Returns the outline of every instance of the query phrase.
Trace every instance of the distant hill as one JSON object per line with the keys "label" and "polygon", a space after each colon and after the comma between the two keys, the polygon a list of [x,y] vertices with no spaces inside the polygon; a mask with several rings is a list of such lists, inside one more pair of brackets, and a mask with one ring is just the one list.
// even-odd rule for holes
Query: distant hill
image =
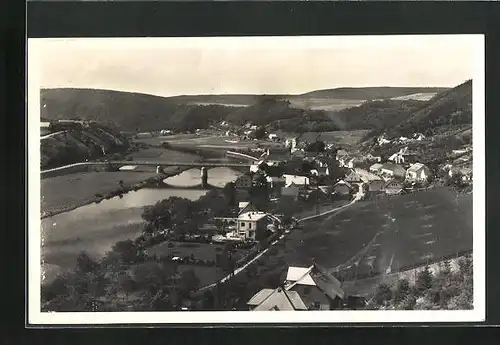
{"label": "distant hill", "polygon": [[[370,88],[343,88],[315,91],[299,95],[192,95],[169,97],[162,97],[145,94],[105,90],[64,88],[54,89],[45,89],[41,91],[41,117],[46,120],[69,119],[94,120],[126,132],[141,132],[168,129],[187,131],[208,127],[212,123],[226,118],[237,123],[245,120],[271,123],[272,127],[289,131],[294,129],[293,123],[301,123],[312,120],[320,125],[305,126],[305,131],[326,131],[349,128],[373,128],[371,123],[364,126],[362,120],[349,121],[345,127],[342,115],[332,117],[328,110],[340,110],[359,105],[365,100],[405,96],[417,93],[428,93],[441,89],[431,88],[412,88],[372,87]],[[277,104],[261,104],[263,100],[273,99]],[[304,119],[299,116],[306,115]]]}
{"label": "distant hill", "polygon": [[438,93],[446,90],[448,88],[420,87],[375,87],[349,88],[340,88],[320,90],[314,91],[296,96],[293,97],[312,98],[324,98],[343,99],[372,100],[376,100],[383,99],[406,96],[419,93]]}
{"label": "distant hill", "polygon": [[126,132],[141,132],[165,129],[188,130],[205,127],[212,121],[218,121],[226,117],[232,109],[228,107],[212,105],[204,107],[202,112],[198,106],[187,105],[174,98],[168,98],[144,94],[123,92],[107,90],[81,89],[43,89],[41,93],[41,117],[48,120],[73,119],[94,120],[111,126]]}

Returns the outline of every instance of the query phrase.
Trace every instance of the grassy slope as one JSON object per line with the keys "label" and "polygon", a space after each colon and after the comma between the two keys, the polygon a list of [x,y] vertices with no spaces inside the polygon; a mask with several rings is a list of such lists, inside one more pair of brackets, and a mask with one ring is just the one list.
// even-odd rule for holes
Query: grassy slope
{"label": "grassy slope", "polygon": [[444,126],[451,124],[472,124],[472,81],[470,80],[452,89],[440,93],[427,102],[425,106],[415,112],[411,113],[409,117],[405,118],[398,126],[403,133],[409,133],[415,130],[421,132],[425,132],[430,129],[434,130],[435,127]]}
{"label": "grassy slope", "polygon": [[359,106],[345,109],[337,112],[331,113],[332,120],[345,130],[364,129],[384,129],[398,124],[405,119],[414,111],[425,105],[426,102],[410,100],[383,100],[381,101],[374,101],[366,102]]}
{"label": "grassy slope", "polygon": [[[470,195],[457,200],[446,188],[397,197],[383,201],[362,202],[323,221],[304,224],[303,229],[294,229],[283,245],[278,246],[277,251],[273,256],[289,265],[307,266],[313,260],[327,268],[333,268],[346,262],[362,250],[373,239],[376,234],[380,233],[373,246],[362,252],[358,274],[369,273],[368,262],[373,259],[377,271],[386,269],[391,257],[395,253],[393,264],[401,267],[425,261],[422,257],[430,250],[436,260],[439,256],[453,254],[457,251],[470,249],[472,245],[472,211]],[[429,240],[437,239],[430,249],[423,240],[424,236],[429,236]],[[388,216],[397,219],[393,223]],[[435,235],[424,235],[428,231]],[[399,228],[399,233],[395,232],[394,228]],[[266,266],[265,259],[261,265]]]}

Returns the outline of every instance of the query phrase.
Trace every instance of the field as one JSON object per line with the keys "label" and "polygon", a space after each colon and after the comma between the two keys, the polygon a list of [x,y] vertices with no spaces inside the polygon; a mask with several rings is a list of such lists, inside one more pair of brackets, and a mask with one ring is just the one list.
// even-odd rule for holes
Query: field
{"label": "field", "polygon": [[[472,196],[468,195],[457,197],[446,189],[437,189],[371,202],[362,202],[320,221],[303,224],[303,229],[295,229],[277,249],[273,256],[273,260],[282,260],[288,265],[307,266],[314,261],[329,269],[340,268],[345,279],[367,276],[372,268],[375,273],[385,272],[389,267],[393,272],[412,265],[421,264],[463,251],[472,249]],[[266,254],[261,261],[264,266],[269,258]]]}
{"label": "field", "polygon": [[[149,148],[147,149],[143,149],[138,152],[135,152],[129,155],[133,160],[142,161],[150,161],[167,162],[165,163],[174,162],[192,162],[198,160],[200,157],[196,155],[177,151],[159,148]],[[133,165],[133,162],[130,163]]]}
{"label": "field", "polygon": [[[317,110],[334,111],[356,106],[360,105],[365,100],[349,99],[340,99],[324,98],[308,97],[293,96],[289,97],[282,97],[289,99],[292,107],[310,110]],[[196,101],[190,102],[187,104],[200,105],[217,105],[231,107],[246,107],[255,104],[256,100],[252,99],[246,99],[238,100],[233,99],[221,100],[223,99],[215,101]]]}
{"label": "field", "polygon": [[163,142],[167,141],[174,146],[192,146],[202,148],[209,148],[225,150],[236,149],[256,148],[258,144],[269,146],[283,147],[282,145],[262,140],[257,141],[251,140],[241,141],[237,143],[230,143],[225,140],[234,140],[234,137],[218,136],[204,136],[182,135],[177,135],[173,136],[162,136],[143,138],[138,139],[138,141],[153,145],[159,145]]}
{"label": "field", "polygon": [[292,107],[303,109],[313,110],[334,111],[338,111],[347,108],[354,107],[358,106],[364,102],[364,100],[348,99],[342,99],[320,98],[292,98],[291,103]]}

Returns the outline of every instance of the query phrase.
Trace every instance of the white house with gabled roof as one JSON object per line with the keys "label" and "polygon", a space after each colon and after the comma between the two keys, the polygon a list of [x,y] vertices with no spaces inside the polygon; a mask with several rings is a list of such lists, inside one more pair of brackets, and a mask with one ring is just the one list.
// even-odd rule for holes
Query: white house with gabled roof
{"label": "white house with gabled roof", "polygon": [[418,182],[427,181],[431,175],[431,171],[425,164],[421,163],[417,163],[413,164],[407,169],[405,179],[408,181],[415,182],[420,181]]}

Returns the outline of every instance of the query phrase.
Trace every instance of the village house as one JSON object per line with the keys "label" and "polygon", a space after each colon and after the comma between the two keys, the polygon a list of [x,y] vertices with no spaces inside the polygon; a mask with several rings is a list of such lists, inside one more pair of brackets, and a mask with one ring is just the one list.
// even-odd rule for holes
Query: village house
{"label": "village house", "polygon": [[452,167],[449,171],[448,173],[450,177],[452,177],[457,174],[461,175],[461,178],[463,182],[468,182],[466,183],[472,182],[472,169],[468,167]]}
{"label": "village house", "polygon": [[421,133],[414,133],[412,137],[413,140],[421,141],[421,140],[425,139],[425,135],[424,135]]}
{"label": "village house", "polygon": [[308,176],[298,175],[294,175],[284,174],[283,176],[285,179],[285,184],[287,185],[294,184],[298,186],[306,186],[310,184],[310,179]]}
{"label": "village house", "polygon": [[418,159],[418,154],[407,147],[405,147],[400,150],[389,157],[388,160],[394,163],[398,164],[402,164],[406,163],[408,164],[415,163]]}
{"label": "village house", "polygon": [[376,163],[371,166],[370,165],[369,171],[375,174],[379,174],[382,168],[383,168],[383,164],[379,163]]}
{"label": "village house", "polygon": [[270,194],[273,197],[280,197],[282,188],[286,185],[286,181],[284,177],[266,176],[266,180],[268,184],[269,188]]}
{"label": "village house", "polygon": [[249,212],[259,212],[259,211],[252,203],[248,202],[239,202],[238,206],[239,210],[238,215]]}
{"label": "village house", "polygon": [[267,213],[263,212],[252,212],[239,213],[237,224],[237,232],[239,236],[245,239],[259,240],[266,237],[267,229]]}
{"label": "village house", "polygon": [[341,180],[334,185],[334,190],[335,194],[340,195],[349,195],[351,192],[353,188],[351,184],[345,181]]}
{"label": "village house", "polygon": [[277,289],[263,289],[254,295],[247,303],[250,311],[291,311],[308,310],[307,306],[306,306],[298,293],[294,291],[288,291],[279,286]]}
{"label": "village house", "polygon": [[385,191],[386,183],[381,179],[370,179],[366,184],[369,192],[383,192]]}
{"label": "village house", "polygon": [[392,195],[399,194],[403,191],[403,185],[400,181],[396,180],[391,180],[386,183],[385,190],[386,194]]}
{"label": "village house", "polygon": [[279,139],[277,135],[278,134],[272,133],[268,135],[268,139],[271,141],[278,141]]}
{"label": "village house", "polygon": [[329,176],[329,168],[327,167],[318,167],[316,168],[311,170],[311,175],[318,177],[324,177]]}
{"label": "village house", "polygon": [[376,162],[380,163],[381,161],[381,157],[379,156],[374,156],[373,154],[369,153],[366,156],[366,161],[372,162]]}
{"label": "village house", "polygon": [[354,171],[351,172],[351,173],[344,178],[344,182],[345,181],[351,184],[356,183],[362,183],[363,181],[363,180],[359,174]]}
{"label": "village house", "polygon": [[293,137],[290,137],[285,139],[285,147],[292,150],[295,149],[295,148],[297,144],[297,138]]}
{"label": "village house", "polygon": [[400,165],[393,163],[384,163],[381,169],[380,170],[380,174],[385,177],[392,179],[393,178],[399,178],[404,179],[406,174],[406,170]]}
{"label": "village house", "polygon": [[334,277],[325,270],[315,264],[308,267],[289,267],[284,286],[287,291],[295,291],[301,298],[309,310],[328,310],[337,309],[342,307],[345,294],[341,287],[341,283]]}
{"label": "village house", "polygon": [[265,159],[265,162],[270,165],[276,165],[280,163],[284,162],[290,159],[291,157],[291,153],[287,150],[277,149],[273,149],[275,150],[269,150],[267,151],[267,155]]}
{"label": "village house", "polygon": [[340,150],[337,150],[336,156],[336,160],[340,162],[341,160],[342,159],[348,157],[349,155],[347,151],[343,149],[338,149]]}
{"label": "village house", "polygon": [[406,172],[406,180],[412,182],[423,182],[428,180],[431,176],[431,170],[425,165],[421,163],[415,163],[410,166]]}

